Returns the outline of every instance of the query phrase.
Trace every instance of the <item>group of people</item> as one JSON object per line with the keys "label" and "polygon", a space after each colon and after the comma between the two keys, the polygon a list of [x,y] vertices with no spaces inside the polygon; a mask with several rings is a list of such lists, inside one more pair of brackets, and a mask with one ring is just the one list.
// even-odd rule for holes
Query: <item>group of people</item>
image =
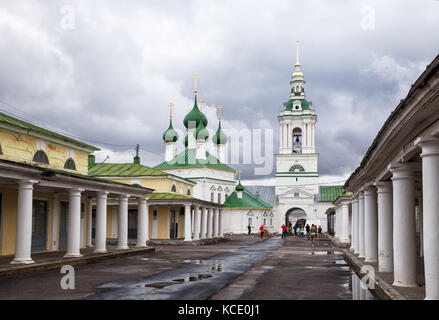
{"label": "group of people", "polygon": [[[300,237],[305,237],[304,232],[301,228],[299,224],[298,226],[297,224],[293,227],[290,226],[289,229],[284,223],[282,226],[282,239],[286,238],[288,235],[292,235],[292,231],[294,231],[294,235]],[[306,235],[307,239],[317,237],[321,237],[322,235],[322,230],[321,226],[319,226],[312,224],[310,227],[308,223],[305,227]]]}
{"label": "group of people", "polygon": [[[287,227],[284,223],[281,228],[282,228],[282,239],[286,238],[288,235],[292,235],[294,230],[294,235],[300,237],[305,237],[304,232],[299,225],[296,224],[294,227]],[[306,235],[307,239],[318,237],[322,237],[322,230],[321,226],[319,226],[312,224],[310,227],[308,223],[304,228],[306,231]],[[264,225],[262,224],[259,229],[260,233],[260,237],[263,238],[264,233],[265,229],[264,230]],[[251,233],[251,230],[252,226],[248,225],[248,234],[250,237]]]}

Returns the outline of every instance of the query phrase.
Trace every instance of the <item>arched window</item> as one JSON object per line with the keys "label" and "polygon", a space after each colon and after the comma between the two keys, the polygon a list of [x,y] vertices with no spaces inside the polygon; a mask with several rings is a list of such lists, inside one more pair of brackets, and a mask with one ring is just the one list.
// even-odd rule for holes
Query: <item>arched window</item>
{"label": "arched window", "polygon": [[74,160],[71,158],[70,158],[66,160],[64,167],[64,169],[76,170],[76,168]]}
{"label": "arched window", "polygon": [[189,196],[191,195],[191,191],[190,188],[188,188],[187,193],[188,197]]}
{"label": "arched window", "polygon": [[172,185],[171,190],[173,192],[177,192],[176,187],[175,185]]}
{"label": "arched window", "polygon": [[302,153],[302,130],[299,128],[294,128],[293,131],[293,153]]}
{"label": "arched window", "polygon": [[303,172],[306,170],[303,168],[304,167],[298,164],[294,165],[290,168],[289,172],[290,171],[291,172],[295,172],[300,171],[298,172]]}
{"label": "arched window", "polygon": [[33,161],[46,164],[49,164],[49,161],[47,156],[45,152],[41,150],[38,150],[35,154],[33,158]]}

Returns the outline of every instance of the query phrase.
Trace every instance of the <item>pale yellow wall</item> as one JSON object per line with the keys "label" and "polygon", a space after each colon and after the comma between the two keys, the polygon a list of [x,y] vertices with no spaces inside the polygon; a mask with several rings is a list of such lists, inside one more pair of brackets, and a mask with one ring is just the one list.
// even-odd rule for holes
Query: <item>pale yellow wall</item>
{"label": "pale yellow wall", "polygon": [[[2,238],[1,255],[12,255],[15,253],[16,231],[17,208],[18,196],[18,190],[13,188],[0,188],[0,192],[3,194],[2,221]],[[36,191],[32,194],[34,199],[44,200],[48,202],[48,207],[46,229],[46,250],[51,250],[52,236],[52,220],[53,193],[44,193]],[[58,247],[58,240],[59,234],[55,235],[57,242],[57,249]],[[59,198],[64,200],[64,196]]]}
{"label": "pale yellow wall", "polygon": [[[29,163],[43,165],[32,161],[34,155],[37,150],[36,144],[36,140],[33,138],[7,132],[3,130],[0,130],[0,143],[3,153],[0,158],[9,160]],[[48,167],[61,170],[65,170],[64,165],[67,159],[67,148],[45,141],[47,146],[45,152],[49,160],[49,165]],[[75,172],[86,175],[88,174],[88,154],[86,153],[75,150],[74,160],[76,168]]]}
{"label": "pale yellow wall", "polygon": [[158,222],[157,235],[159,239],[168,239],[168,232],[169,228],[168,224],[169,220],[169,207],[167,206],[162,206],[158,207]]}
{"label": "pale yellow wall", "polygon": [[1,191],[3,197],[2,202],[2,242],[1,255],[7,255],[14,254],[15,250],[16,224],[17,209],[18,189],[0,188],[0,193]]}
{"label": "pale yellow wall", "polygon": [[184,215],[182,216],[180,215],[181,209],[179,208],[177,212],[178,212],[178,238],[184,238]]}

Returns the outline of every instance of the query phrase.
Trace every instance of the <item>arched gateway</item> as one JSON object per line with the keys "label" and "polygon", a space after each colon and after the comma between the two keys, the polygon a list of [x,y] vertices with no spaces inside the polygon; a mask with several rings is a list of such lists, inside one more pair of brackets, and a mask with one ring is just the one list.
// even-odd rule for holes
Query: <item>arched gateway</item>
{"label": "arched gateway", "polygon": [[285,217],[285,225],[288,227],[293,227],[297,224],[302,229],[306,224],[306,220],[307,216],[304,210],[303,210],[299,208],[291,208],[286,212]]}

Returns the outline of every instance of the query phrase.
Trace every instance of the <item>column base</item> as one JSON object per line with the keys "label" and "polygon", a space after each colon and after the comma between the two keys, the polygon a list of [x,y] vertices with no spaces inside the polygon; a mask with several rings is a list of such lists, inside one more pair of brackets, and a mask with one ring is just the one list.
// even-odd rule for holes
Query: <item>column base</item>
{"label": "column base", "polygon": [[392,284],[393,286],[404,287],[418,287],[418,285],[416,284],[405,284],[398,281],[394,281]]}
{"label": "column base", "polygon": [[17,260],[17,258],[13,260],[9,263],[12,264],[31,264],[36,263],[30,258],[18,258]]}
{"label": "column base", "polygon": [[97,249],[93,252],[96,253],[107,253],[107,250],[105,249]]}
{"label": "column base", "polygon": [[135,247],[138,248],[144,248],[148,246],[145,244],[136,244]]}
{"label": "column base", "polygon": [[378,261],[379,260],[369,259],[365,259],[365,262],[370,263],[377,263]]}
{"label": "column base", "polygon": [[84,255],[80,254],[66,254],[62,257],[65,258],[72,258],[81,257]]}
{"label": "column base", "polygon": [[130,248],[127,246],[117,246],[117,249],[120,250],[127,250]]}
{"label": "column base", "polygon": [[187,239],[185,237],[184,241],[187,242],[192,242],[192,239],[191,238]]}

